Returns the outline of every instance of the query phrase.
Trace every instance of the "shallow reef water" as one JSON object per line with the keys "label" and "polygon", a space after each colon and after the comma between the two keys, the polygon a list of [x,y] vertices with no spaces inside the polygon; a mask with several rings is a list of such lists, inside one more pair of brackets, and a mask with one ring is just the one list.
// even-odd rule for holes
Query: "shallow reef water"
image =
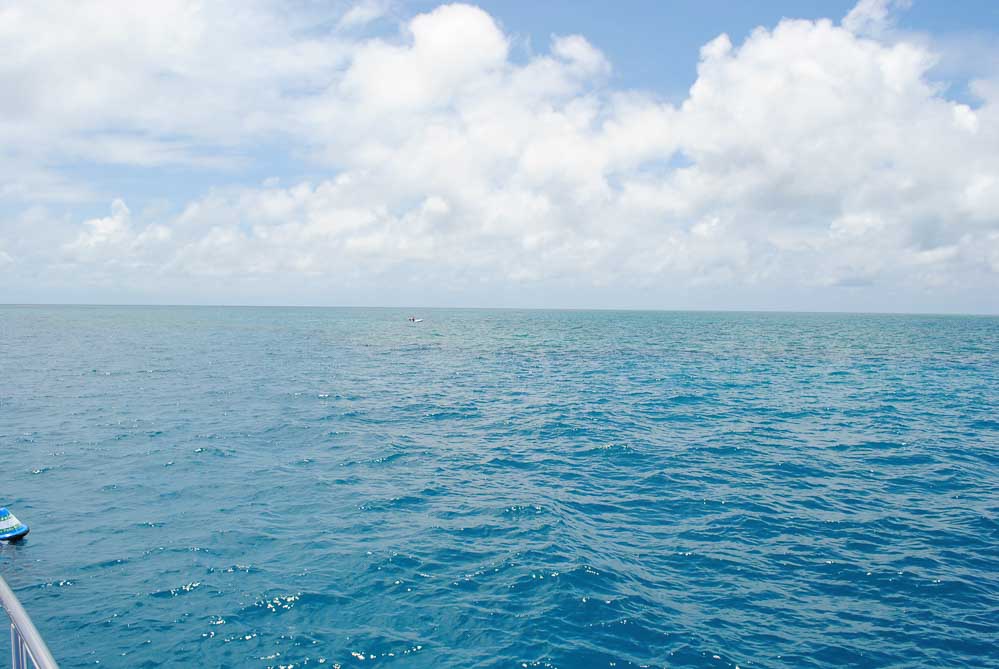
{"label": "shallow reef water", "polygon": [[0,502],[32,527],[26,541],[0,546],[0,567],[64,668],[181,666],[280,667],[979,667],[999,664],[999,318],[829,314],[422,310],[415,325],[404,310],[383,309],[0,306]]}

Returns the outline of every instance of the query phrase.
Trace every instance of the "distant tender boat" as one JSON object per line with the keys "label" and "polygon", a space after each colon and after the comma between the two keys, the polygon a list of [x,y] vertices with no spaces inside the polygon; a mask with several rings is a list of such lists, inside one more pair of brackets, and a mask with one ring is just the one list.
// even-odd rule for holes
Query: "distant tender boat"
{"label": "distant tender boat", "polygon": [[423,322],[424,319],[420,318],[416,318],[415,316],[410,316],[407,321],[414,323],[418,323]]}
{"label": "distant tender boat", "polygon": [[28,534],[29,530],[28,526],[22,523],[12,514],[5,508],[0,508],[0,540],[13,541],[19,540]]}

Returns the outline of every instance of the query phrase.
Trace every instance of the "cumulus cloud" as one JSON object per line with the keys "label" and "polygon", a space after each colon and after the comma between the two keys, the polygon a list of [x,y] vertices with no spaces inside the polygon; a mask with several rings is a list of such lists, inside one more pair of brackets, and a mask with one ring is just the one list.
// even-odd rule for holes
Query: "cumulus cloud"
{"label": "cumulus cloud", "polygon": [[159,269],[161,265],[160,253],[172,238],[171,228],[155,224],[146,225],[138,231],[133,224],[132,213],[122,200],[117,199],[112,202],[110,216],[94,218],[84,221],[82,230],[74,240],[65,244],[62,249],[62,261],[71,265],[95,265],[103,275],[110,271]]}
{"label": "cumulus cloud", "polygon": [[388,12],[388,3],[380,0],[364,0],[351,6],[340,18],[337,23],[337,27],[342,30],[354,29],[368,24],[385,16]]}
{"label": "cumulus cloud", "polygon": [[[393,286],[405,281],[476,294],[476,285],[505,286],[521,295],[544,285],[655,291],[655,286],[757,288],[763,294],[789,290],[870,290],[952,294],[974,285],[978,308],[995,309],[986,296],[999,288],[999,97],[995,83],[978,82],[975,107],[946,98],[928,76],[936,57],[926,43],[882,38],[901,2],[863,0],[840,22],[787,20],[755,31],[739,45],[723,34],[702,48],[695,82],[681,104],[664,103],[652,92],[616,90],[608,85],[611,63],[582,35],[553,36],[548,52],[517,59],[510,37],[490,14],[467,4],[444,5],[400,24],[397,35],[363,36],[352,31],[383,15],[381,3],[360,3],[333,21],[341,29],[322,32],[330,17],[302,16],[292,20],[260,3],[228,7],[174,0],[146,15],[130,5],[40,4],[0,10],[0,43],[20,60],[0,64],[0,85],[25,93],[0,105],[0,132],[13,140],[0,150],[21,161],[71,154],[96,162],[201,164],[263,140],[286,142],[328,177],[300,183],[218,186],[168,216],[134,216],[121,199],[112,203],[110,216],[86,219],[50,261],[75,282],[109,268],[152,286],[210,275],[251,282],[267,276],[291,286],[298,278],[328,286]],[[23,36],[46,22],[52,38],[29,49]],[[63,99],[43,93],[55,84],[67,93]]]}
{"label": "cumulus cloud", "polygon": [[906,9],[911,5],[911,0],[859,0],[858,4],[851,9],[842,22],[844,27],[854,33],[878,36],[883,35],[885,31],[891,28],[898,11]]}

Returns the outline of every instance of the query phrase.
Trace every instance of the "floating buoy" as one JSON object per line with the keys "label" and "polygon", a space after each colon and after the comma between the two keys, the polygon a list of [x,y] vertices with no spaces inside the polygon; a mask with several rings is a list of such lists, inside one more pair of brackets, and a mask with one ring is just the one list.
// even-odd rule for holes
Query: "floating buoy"
{"label": "floating buoy", "polygon": [[29,533],[29,527],[20,521],[6,508],[0,507],[0,540],[11,541],[19,540]]}

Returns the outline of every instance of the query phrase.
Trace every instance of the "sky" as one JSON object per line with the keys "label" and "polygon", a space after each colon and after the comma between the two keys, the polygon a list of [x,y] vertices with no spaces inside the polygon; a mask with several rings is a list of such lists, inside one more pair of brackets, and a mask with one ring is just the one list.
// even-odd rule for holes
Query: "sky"
{"label": "sky", "polygon": [[0,1],[0,303],[346,305],[999,313],[999,4],[991,0],[725,1],[484,0],[477,4],[441,4],[424,0],[164,0],[154,3],[72,0]]}

